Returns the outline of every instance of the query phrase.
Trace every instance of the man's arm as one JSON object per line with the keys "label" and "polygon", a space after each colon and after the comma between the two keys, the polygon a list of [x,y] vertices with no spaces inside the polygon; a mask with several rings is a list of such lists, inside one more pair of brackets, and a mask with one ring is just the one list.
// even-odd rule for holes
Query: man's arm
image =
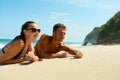
{"label": "man's arm", "polygon": [[55,53],[44,53],[44,52],[41,54],[42,58],[48,58],[46,59],[55,58],[63,58],[67,57],[67,52],[63,51],[65,52],[60,52],[62,51]]}
{"label": "man's arm", "polygon": [[66,51],[71,54],[76,56],[73,57],[78,58],[82,58],[83,54],[78,50],[73,49],[65,45],[62,45],[61,48],[62,50]]}

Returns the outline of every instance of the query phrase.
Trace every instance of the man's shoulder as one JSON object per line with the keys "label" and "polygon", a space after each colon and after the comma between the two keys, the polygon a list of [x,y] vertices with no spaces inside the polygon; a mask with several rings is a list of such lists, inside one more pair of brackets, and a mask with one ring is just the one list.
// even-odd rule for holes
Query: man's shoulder
{"label": "man's shoulder", "polygon": [[48,41],[51,41],[52,36],[46,34],[42,34],[40,40],[46,41],[50,42]]}
{"label": "man's shoulder", "polygon": [[42,38],[47,39],[52,37],[46,34],[42,34],[41,37]]}

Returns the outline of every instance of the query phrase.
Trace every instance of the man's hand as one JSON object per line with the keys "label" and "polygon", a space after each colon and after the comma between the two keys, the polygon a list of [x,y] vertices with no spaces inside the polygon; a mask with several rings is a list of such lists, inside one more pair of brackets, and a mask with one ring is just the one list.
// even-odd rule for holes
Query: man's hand
{"label": "man's hand", "polygon": [[60,57],[63,58],[67,57],[67,53],[64,53],[60,54]]}
{"label": "man's hand", "polygon": [[65,51],[61,51],[55,54],[58,55],[59,58],[64,58],[68,57],[68,53]]}
{"label": "man's hand", "polygon": [[80,51],[76,50],[75,51],[75,56],[73,57],[78,58],[82,58],[83,55]]}

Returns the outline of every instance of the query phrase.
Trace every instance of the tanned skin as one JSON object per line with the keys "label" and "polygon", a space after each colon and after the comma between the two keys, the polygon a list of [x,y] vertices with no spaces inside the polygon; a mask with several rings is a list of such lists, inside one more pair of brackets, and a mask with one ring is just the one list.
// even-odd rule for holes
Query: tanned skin
{"label": "tanned skin", "polygon": [[[62,28],[59,28],[55,31],[54,31],[52,36],[51,36],[44,34],[43,34],[37,43],[35,47],[35,51],[39,58],[48,58],[46,59],[55,58],[63,58],[67,57],[67,53],[74,55],[76,55],[73,57],[78,58],[82,58],[82,56],[83,56],[81,52],[77,50],[75,50],[69,47],[64,44],[63,43],[64,37],[65,39],[66,29]],[[62,52],[59,51],[64,51]]]}

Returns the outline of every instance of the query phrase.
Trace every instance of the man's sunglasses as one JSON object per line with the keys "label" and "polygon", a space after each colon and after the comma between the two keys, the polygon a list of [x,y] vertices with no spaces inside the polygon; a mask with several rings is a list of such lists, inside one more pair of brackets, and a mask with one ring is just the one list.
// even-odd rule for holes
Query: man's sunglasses
{"label": "man's sunglasses", "polygon": [[25,30],[31,30],[33,33],[36,32],[40,33],[41,30],[40,29],[32,28],[28,28]]}

